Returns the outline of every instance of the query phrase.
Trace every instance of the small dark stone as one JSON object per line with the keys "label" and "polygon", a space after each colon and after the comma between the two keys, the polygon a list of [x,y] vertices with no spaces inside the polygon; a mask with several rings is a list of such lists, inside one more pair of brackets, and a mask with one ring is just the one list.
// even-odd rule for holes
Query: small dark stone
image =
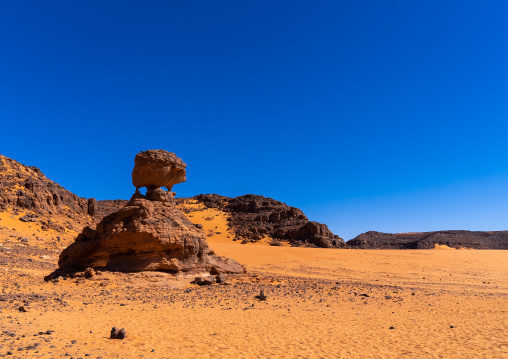
{"label": "small dark stone", "polygon": [[202,278],[204,277],[196,277],[191,283],[199,285],[199,286],[210,285],[214,283],[216,279],[213,277],[209,276],[209,277]]}
{"label": "small dark stone", "polygon": [[455,328],[455,326],[454,325],[450,325],[450,328]]}
{"label": "small dark stone", "polygon": [[226,282],[226,278],[224,274],[220,273],[222,274],[217,275],[215,278],[216,282],[219,283],[224,283]]}
{"label": "small dark stone", "polygon": [[95,276],[95,272],[93,268],[87,268],[84,273],[84,277],[87,279],[94,278]]}
{"label": "small dark stone", "polygon": [[19,218],[20,221],[25,222],[37,222],[37,215],[26,215],[24,216]]}
{"label": "small dark stone", "polygon": [[261,288],[260,293],[260,294],[254,297],[261,301],[266,301],[267,297],[264,293],[264,292]]}
{"label": "small dark stone", "polygon": [[126,333],[124,328],[120,329],[116,327],[111,328],[110,339],[124,339],[126,335]]}
{"label": "small dark stone", "polygon": [[392,326],[390,327],[388,328],[390,329],[394,329],[396,328]]}

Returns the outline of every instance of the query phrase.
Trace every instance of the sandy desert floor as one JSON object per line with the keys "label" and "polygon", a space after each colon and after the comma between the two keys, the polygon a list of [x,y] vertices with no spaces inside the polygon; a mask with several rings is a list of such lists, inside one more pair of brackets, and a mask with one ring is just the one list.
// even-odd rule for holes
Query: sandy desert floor
{"label": "sandy desert floor", "polygon": [[[43,277],[55,269],[60,250],[72,240],[73,233],[62,235],[61,241],[48,242],[37,230],[4,213],[0,221],[0,356],[16,358],[351,358],[508,358],[508,251],[439,250],[339,250],[243,245],[209,237],[209,244],[218,254],[231,257],[246,265],[250,275],[223,285],[198,286],[189,284],[189,279],[176,281],[166,273],[100,274],[91,279],[68,279],[55,283],[43,281]],[[125,328],[128,336],[123,340],[108,339],[112,326]],[[267,297],[266,302],[255,299],[262,288]],[[21,241],[24,235],[29,236],[29,242]]]}

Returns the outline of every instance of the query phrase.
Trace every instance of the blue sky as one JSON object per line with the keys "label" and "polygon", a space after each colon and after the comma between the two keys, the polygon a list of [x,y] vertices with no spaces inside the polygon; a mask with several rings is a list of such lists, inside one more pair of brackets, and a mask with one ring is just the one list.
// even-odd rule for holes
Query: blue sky
{"label": "blue sky", "polygon": [[13,1],[0,3],[0,115],[2,135],[0,153],[29,165],[37,165],[49,177],[80,196],[104,199],[129,198],[134,190],[130,178],[136,152],[157,147],[177,153],[188,165],[188,182],[173,187],[179,196],[213,193],[234,196],[250,193],[265,195],[302,209],[312,219],[327,223],[333,231],[348,240],[369,229],[388,232],[452,229],[491,230],[508,229],[508,143],[505,138],[508,131],[508,3],[504,1],[324,1],[310,2],[288,1],[86,1]]}

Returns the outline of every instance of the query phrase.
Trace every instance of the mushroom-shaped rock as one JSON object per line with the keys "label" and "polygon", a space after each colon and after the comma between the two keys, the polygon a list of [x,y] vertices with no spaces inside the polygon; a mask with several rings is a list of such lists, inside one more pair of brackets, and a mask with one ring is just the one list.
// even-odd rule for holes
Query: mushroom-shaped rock
{"label": "mushroom-shaped rock", "polygon": [[174,153],[163,150],[148,150],[137,154],[135,158],[135,165],[132,174],[132,181],[137,190],[142,187],[146,187],[150,191],[162,187],[166,187],[170,192],[174,184],[180,183],[186,181],[186,164],[178,157]]}
{"label": "mushroom-shaped rock", "polygon": [[133,177],[134,186],[148,186],[147,195],[142,195],[138,190],[124,208],[103,218],[95,230],[85,227],[72,244],[61,252],[59,260],[59,269],[45,278],[49,280],[58,276],[91,268],[98,268],[116,271],[162,271],[178,274],[198,275],[245,274],[245,268],[233,259],[218,256],[208,247],[204,230],[194,225],[174,204],[174,193],[165,191],[161,187],[171,188],[173,184],[185,181],[185,164],[172,153],[160,150],[144,151],[137,155]]}

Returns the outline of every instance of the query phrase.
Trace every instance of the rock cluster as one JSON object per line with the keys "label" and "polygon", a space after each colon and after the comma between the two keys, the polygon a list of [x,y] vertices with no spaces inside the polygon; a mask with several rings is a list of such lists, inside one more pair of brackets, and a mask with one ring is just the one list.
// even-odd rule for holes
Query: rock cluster
{"label": "rock cluster", "polygon": [[252,194],[231,198],[214,194],[204,194],[192,198],[210,208],[216,208],[231,215],[229,225],[239,240],[248,241],[256,241],[266,235],[276,240],[288,241],[295,246],[301,246],[331,248],[341,248],[346,246],[342,238],[332,233],[325,224],[309,221],[301,210],[270,198]]}
{"label": "rock cluster", "polygon": [[361,234],[355,238],[348,241],[347,245],[352,248],[369,249],[434,249],[436,244],[456,248],[489,249],[508,249],[508,231],[491,231],[487,232],[479,231],[452,230],[448,231],[425,232],[415,233],[386,233],[371,231]]}
{"label": "rock cluster", "polygon": [[[49,279],[61,274],[85,270],[87,268],[102,268],[115,271],[162,271],[178,274],[197,274],[218,275],[222,273],[229,274],[240,274],[245,272],[244,266],[231,259],[218,256],[208,247],[204,231],[193,224],[174,204],[174,193],[163,190],[161,186],[169,188],[174,184],[185,179],[185,165],[175,154],[160,150],[150,150],[137,155],[132,178],[137,190],[125,207],[103,218],[95,230],[86,226],[75,241],[61,253],[59,260],[59,269]],[[139,191],[140,186],[148,187],[147,195],[142,195]],[[152,180],[144,174],[143,168],[154,176]],[[157,171],[157,166],[164,167]],[[177,177],[172,179],[171,173]],[[143,161],[137,161],[141,157]]]}

